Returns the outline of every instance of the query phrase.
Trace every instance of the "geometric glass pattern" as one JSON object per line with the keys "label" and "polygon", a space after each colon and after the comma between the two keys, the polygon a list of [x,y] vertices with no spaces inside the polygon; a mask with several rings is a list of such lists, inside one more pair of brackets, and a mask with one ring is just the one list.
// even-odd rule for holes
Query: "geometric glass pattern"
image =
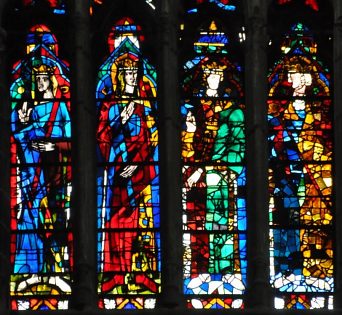
{"label": "geometric glass pattern", "polygon": [[212,3],[220,9],[224,10],[225,11],[235,11],[237,7],[235,4],[236,0],[186,0],[186,3],[189,7],[187,11],[189,13],[196,13],[199,11],[199,7],[208,3]]}
{"label": "geometric glass pattern", "polygon": [[11,117],[11,263],[13,267],[11,274],[11,307],[15,310],[30,309],[35,310],[49,310],[64,309],[68,307],[68,296],[71,292],[71,271],[73,266],[72,247],[72,235],[70,231],[71,163],[70,81],[68,64],[58,57],[58,45],[55,35],[44,25],[34,25],[26,36],[26,53],[21,60],[13,66],[10,93],[12,110]]}
{"label": "geometric glass pattern", "polygon": [[53,9],[53,13],[56,14],[65,14],[66,12],[66,7],[65,0],[47,0],[43,1],[31,0],[21,0],[21,4],[19,4],[19,5],[27,7],[32,6],[47,5],[51,8]]}
{"label": "geometric glass pattern", "polygon": [[140,26],[136,25],[132,19],[125,17],[116,23],[109,34],[108,43],[110,53],[98,71],[96,94],[98,121],[97,132],[98,154],[98,175],[97,179],[98,203],[98,282],[99,304],[101,308],[112,309],[135,309],[154,308],[156,295],[160,292],[161,271],[160,258],[160,223],[158,147],[156,70],[142,54],[140,48],[144,39]]}
{"label": "geometric glass pattern", "polygon": [[[91,0],[90,3],[91,1],[90,8],[90,12],[92,16],[94,9],[95,8],[105,3],[108,0]],[[146,3],[153,9],[157,8],[156,7],[155,4],[155,0],[145,0]],[[108,2],[110,2],[109,0]]]}
{"label": "geometric glass pattern", "polygon": [[270,234],[271,246],[270,250],[271,262],[270,268],[271,284],[277,293],[276,308],[295,309],[331,308],[332,302],[331,294],[334,290],[333,211],[332,191],[333,187],[332,169],[333,161],[333,145],[331,84],[330,72],[317,57],[317,46],[311,33],[302,23],[296,23],[286,35],[281,46],[282,56],[275,64],[269,75],[268,119],[269,125],[269,150]]}
{"label": "geometric glass pattern", "polygon": [[213,20],[208,27],[200,33],[199,39],[194,44],[195,56],[184,64],[183,72],[183,89],[181,106],[182,124],[182,147],[183,185],[182,189],[183,219],[183,242],[184,258],[183,267],[184,289],[188,308],[212,309],[221,308],[244,308],[243,297],[246,285],[246,197],[245,146],[244,101],[241,67],[229,60],[228,37],[219,28]]}
{"label": "geometric glass pattern", "polygon": [[[230,11],[234,11],[236,8],[236,6],[231,4],[231,2],[235,2],[236,1],[228,0],[208,0],[210,1],[208,2],[216,4],[219,8],[220,8],[224,10]],[[203,3],[207,1],[209,1],[207,0],[196,0],[196,3],[199,4]]]}

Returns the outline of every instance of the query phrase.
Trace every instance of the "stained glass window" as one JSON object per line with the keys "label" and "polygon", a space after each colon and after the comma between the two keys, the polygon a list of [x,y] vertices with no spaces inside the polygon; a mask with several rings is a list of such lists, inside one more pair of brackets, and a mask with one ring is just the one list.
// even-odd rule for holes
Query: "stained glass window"
{"label": "stained glass window", "polygon": [[[305,0],[305,5],[309,6],[312,9],[316,11],[320,10],[319,9],[319,6],[317,2],[317,0]],[[284,5],[293,2],[291,1],[296,1],[298,2],[299,0],[278,0],[278,2],[280,5]],[[300,0],[302,2],[304,2],[304,0]]]}
{"label": "stained glass window", "polygon": [[234,4],[231,4],[236,1],[228,0],[196,0],[197,4],[200,4],[206,2],[213,3],[217,5],[220,8],[224,10],[233,11],[237,8],[236,7]]}
{"label": "stained glass window", "polygon": [[243,297],[246,285],[246,235],[245,152],[244,107],[243,103],[242,70],[240,66],[230,61],[230,39],[220,28],[219,24],[213,20],[200,34],[198,39],[194,44],[195,56],[184,64],[183,97],[181,106],[182,122],[182,145],[183,179],[182,197],[183,201],[184,292],[187,299],[187,307],[211,309],[220,308],[244,308]]}
{"label": "stained glass window", "polygon": [[221,9],[225,11],[234,11],[237,9],[236,2],[235,0],[187,0],[186,3],[188,7],[189,5],[188,13],[194,13],[198,12],[198,6],[202,5],[207,3],[212,4]]}
{"label": "stained glass window", "polygon": [[271,284],[276,291],[275,308],[294,309],[332,308],[332,294],[334,290],[333,205],[332,191],[333,187],[332,171],[333,151],[331,82],[330,71],[320,60],[317,52],[319,48],[310,30],[301,23],[295,23],[285,36],[281,48],[282,55],[271,70],[269,77],[268,119],[269,123],[269,148],[270,160],[269,167],[271,262]]}
{"label": "stained glass window", "polygon": [[13,66],[10,93],[12,109],[11,118],[11,260],[12,268],[10,289],[12,310],[30,309],[35,310],[49,310],[64,309],[68,307],[68,296],[71,292],[71,271],[73,266],[72,249],[72,235],[70,231],[71,159],[70,85],[68,64],[60,59],[57,39],[46,25],[36,25],[31,27],[26,37],[26,50],[21,60]]}
{"label": "stained glass window", "polygon": [[[90,14],[93,14],[94,9],[99,6],[100,6],[106,2],[110,2],[110,0],[91,0],[90,10]],[[145,0],[146,3],[153,9],[157,8],[156,7],[155,4],[155,0]]]}
{"label": "stained glass window", "polygon": [[44,6],[48,5],[53,11],[53,13],[58,14],[65,14],[66,12],[66,1],[64,0],[47,0],[43,1],[35,0],[21,0],[16,2],[18,2],[18,8],[20,8],[22,6],[27,6],[25,7],[34,6]]}
{"label": "stained glass window", "polygon": [[160,230],[158,147],[156,71],[142,53],[140,47],[143,43],[144,38],[140,27],[127,17],[122,19],[115,24],[108,37],[109,55],[99,69],[96,94],[97,99],[98,121],[97,131],[98,153],[98,272],[99,279],[98,290],[100,297],[99,307],[109,309],[133,309],[154,308],[156,295],[160,292]]}

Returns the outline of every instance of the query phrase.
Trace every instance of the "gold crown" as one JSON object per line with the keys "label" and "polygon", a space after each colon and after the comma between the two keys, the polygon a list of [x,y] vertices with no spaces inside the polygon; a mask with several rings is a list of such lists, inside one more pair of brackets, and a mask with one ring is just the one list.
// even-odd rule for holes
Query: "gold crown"
{"label": "gold crown", "polygon": [[226,65],[218,63],[219,62],[214,61],[203,64],[202,67],[203,71],[208,72],[212,72],[213,70],[218,71],[222,71],[226,69],[227,67]]}
{"label": "gold crown", "polygon": [[33,73],[36,75],[44,75],[42,74],[50,75],[54,73],[55,67],[51,67],[44,64],[42,64],[38,67],[33,67]]}
{"label": "gold crown", "polygon": [[137,60],[133,60],[129,58],[125,58],[125,59],[119,61],[118,64],[118,68],[121,69],[138,69],[138,62]]}
{"label": "gold crown", "polygon": [[312,69],[313,68],[309,65],[302,65],[298,63],[294,64],[292,64],[287,66],[287,68],[288,72],[293,73],[301,73],[310,72]]}

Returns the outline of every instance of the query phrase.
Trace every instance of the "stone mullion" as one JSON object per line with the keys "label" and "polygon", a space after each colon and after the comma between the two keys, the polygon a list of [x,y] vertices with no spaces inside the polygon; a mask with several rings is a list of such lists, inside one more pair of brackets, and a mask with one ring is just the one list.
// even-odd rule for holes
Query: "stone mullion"
{"label": "stone mullion", "polygon": [[182,220],[181,187],[181,167],[180,120],[179,105],[178,54],[177,50],[178,40],[178,14],[179,0],[160,0],[157,4],[157,9],[159,37],[157,42],[158,52],[158,88],[159,110],[160,150],[160,172],[161,194],[161,234],[162,266],[162,293],[158,303],[158,307],[163,308],[179,308],[183,306],[182,289],[182,272],[183,268],[182,245]]}
{"label": "stone mullion", "polygon": [[247,295],[246,308],[251,309],[268,309],[273,305],[270,287],[269,274],[269,222],[268,207],[269,203],[268,186],[268,147],[267,138],[268,130],[266,101],[267,97],[267,30],[266,26],[267,0],[256,0],[254,1],[245,1],[246,25],[246,62],[245,71],[246,85],[245,89],[246,95],[246,145],[247,167],[247,237],[247,256],[248,260]]}
{"label": "stone mullion", "polygon": [[73,293],[71,303],[71,309],[84,310],[94,309],[98,306],[96,292],[97,288],[96,261],[96,218],[97,213],[96,192],[96,169],[95,130],[96,126],[95,89],[92,67],[92,51],[90,31],[89,0],[73,0],[72,5],[70,24],[73,33],[72,48],[73,55],[71,64],[72,80],[72,161],[73,183],[72,208],[72,222],[74,238],[74,270]]}
{"label": "stone mullion", "polygon": [[342,206],[342,131],[342,106],[341,102],[342,98],[342,20],[342,2],[339,0],[333,0],[335,18],[334,19],[334,33],[333,37],[334,49],[333,47],[334,61],[333,65],[334,69],[333,75],[334,81],[334,88],[333,92],[334,98],[334,135],[335,139],[334,146],[334,182],[335,210],[334,220],[335,224],[335,287],[334,308],[338,309],[342,309],[342,226],[342,214],[341,210]]}
{"label": "stone mullion", "polygon": [[[8,68],[6,63],[7,59],[6,50],[6,33],[4,29],[0,27],[0,127],[0,164],[1,168],[0,183],[0,314],[9,314],[9,285],[11,268],[10,263],[10,118],[11,114],[9,96],[10,95],[8,78],[7,73]],[[0,13],[2,13],[5,4],[4,0],[0,1]]]}

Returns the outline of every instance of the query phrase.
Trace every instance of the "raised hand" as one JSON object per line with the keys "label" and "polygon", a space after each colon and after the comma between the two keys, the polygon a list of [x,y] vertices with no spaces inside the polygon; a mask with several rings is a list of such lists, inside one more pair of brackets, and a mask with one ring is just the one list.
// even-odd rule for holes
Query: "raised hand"
{"label": "raised hand", "polygon": [[131,101],[123,110],[121,113],[122,123],[123,124],[125,124],[129,118],[130,118],[134,111],[135,107],[135,105],[133,101]]}
{"label": "raised hand", "polygon": [[24,124],[27,124],[29,120],[31,112],[32,112],[32,108],[27,109],[27,102],[24,102],[22,108],[18,110],[18,114],[20,122]]}

